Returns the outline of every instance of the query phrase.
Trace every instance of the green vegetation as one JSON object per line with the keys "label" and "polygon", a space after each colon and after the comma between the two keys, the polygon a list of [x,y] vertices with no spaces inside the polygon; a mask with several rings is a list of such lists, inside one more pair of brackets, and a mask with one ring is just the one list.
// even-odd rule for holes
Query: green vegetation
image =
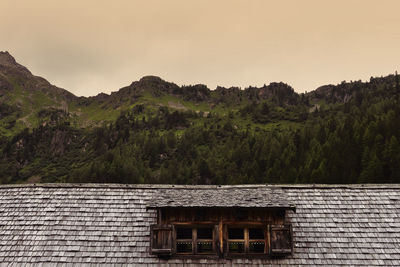
{"label": "green vegetation", "polygon": [[400,88],[398,74],[380,78],[372,78],[368,83],[354,82],[325,86],[306,94],[296,94],[290,86],[282,83],[275,83],[259,88],[218,88],[213,91],[202,85],[180,87],[156,77],[146,77],[110,95],[101,94],[90,98],[76,97],[33,76],[21,69],[21,77],[2,74],[0,81],[0,183],[53,182],[144,183],[212,184],[267,183],[400,183]]}

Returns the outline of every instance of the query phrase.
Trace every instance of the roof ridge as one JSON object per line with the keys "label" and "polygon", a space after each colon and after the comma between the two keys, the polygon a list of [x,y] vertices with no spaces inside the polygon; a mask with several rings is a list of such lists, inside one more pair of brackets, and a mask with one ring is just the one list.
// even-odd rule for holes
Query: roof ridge
{"label": "roof ridge", "polygon": [[196,190],[219,189],[229,189],[233,188],[248,189],[257,188],[286,189],[400,189],[400,184],[253,184],[231,185],[184,185],[162,184],[111,184],[89,183],[41,183],[37,184],[6,184],[0,185],[0,189],[19,188],[27,188],[31,187],[44,188],[102,188],[125,189],[181,189]]}

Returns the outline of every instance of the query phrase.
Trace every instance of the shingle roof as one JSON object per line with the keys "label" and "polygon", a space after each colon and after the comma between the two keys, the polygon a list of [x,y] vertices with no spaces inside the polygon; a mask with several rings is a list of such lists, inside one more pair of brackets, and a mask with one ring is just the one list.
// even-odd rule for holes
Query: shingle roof
{"label": "shingle roof", "polygon": [[228,208],[276,208],[295,209],[295,205],[289,202],[286,192],[279,188],[270,188],[262,187],[244,188],[230,187],[232,188],[214,187],[200,189],[196,188],[192,189],[181,189],[177,190],[165,189],[160,189],[148,203],[147,208],[178,207],[187,207]]}
{"label": "shingle roof", "polygon": [[296,205],[296,213],[291,211],[287,212],[287,220],[293,224],[294,255],[283,259],[220,259],[172,259],[168,261],[149,254],[149,226],[156,223],[156,210],[146,210],[147,203],[162,190],[205,189],[218,188],[211,186],[197,186],[139,185],[42,185],[0,186],[0,265],[14,264],[21,265],[28,263],[35,265],[42,264],[50,266],[93,265],[154,265],[165,264],[171,266],[192,265],[255,265],[268,264],[285,266],[289,265],[306,266],[346,265],[357,266],[400,266],[400,185],[336,186],[288,186],[284,185],[268,186],[222,186],[223,189],[239,190],[243,189],[266,190],[272,189],[284,191],[289,202]]}

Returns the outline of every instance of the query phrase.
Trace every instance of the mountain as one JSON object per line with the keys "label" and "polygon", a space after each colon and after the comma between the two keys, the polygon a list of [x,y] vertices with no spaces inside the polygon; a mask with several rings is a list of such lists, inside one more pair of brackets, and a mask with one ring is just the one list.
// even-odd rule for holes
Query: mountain
{"label": "mountain", "polygon": [[32,129],[44,123],[52,123],[50,114],[58,118],[62,116],[75,126],[84,128],[98,126],[115,120],[122,111],[130,110],[136,105],[143,105],[154,108],[162,106],[177,110],[191,110],[195,112],[227,114],[233,109],[238,109],[247,104],[267,100],[281,105],[298,103],[299,96],[289,85],[282,83],[271,83],[260,88],[250,87],[243,90],[236,88],[227,88],[219,87],[214,91],[202,84],[183,86],[179,86],[155,76],[147,76],[109,95],[102,93],[92,97],[78,97],[67,91],[52,85],[44,79],[34,75],[25,67],[17,63],[13,57],[7,52],[0,52],[0,109],[1,115],[0,124],[0,135],[11,136],[22,130],[26,127]]}
{"label": "mountain", "polygon": [[315,183],[400,182],[400,131],[399,78],[397,74],[371,79],[367,82],[343,82],[337,85],[325,85],[305,94],[297,94],[292,87],[282,82],[242,89],[218,87],[213,91],[203,84],[179,86],[155,76],[146,76],[111,94],[102,93],[91,97],[78,97],[31,73],[28,69],[21,65],[7,52],[0,52],[0,183],[68,182],[163,183],[198,184],[273,183]]}
{"label": "mountain", "polygon": [[0,52],[0,130],[0,134],[9,135],[12,129],[11,134],[26,127],[33,127],[37,126],[36,117],[36,113],[43,109],[60,109],[68,112],[68,104],[78,98],[66,90],[56,87],[41,77],[35,76],[25,67],[17,63],[13,57],[7,52]]}

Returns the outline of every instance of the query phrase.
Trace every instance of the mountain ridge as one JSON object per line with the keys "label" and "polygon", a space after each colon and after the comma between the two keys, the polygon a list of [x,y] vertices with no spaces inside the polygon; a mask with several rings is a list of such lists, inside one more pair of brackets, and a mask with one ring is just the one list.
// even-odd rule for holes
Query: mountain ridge
{"label": "mountain ridge", "polygon": [[[229,88],[218,86],[213,90],[209,89],[206,85],[202,84],[188,85],[179,86],[173,82],[169,82],[157,76],[151,75],[145,76],[137,81],[133,81],[130,85],[121,88],[108,94],[102,92],[94,96],[87,97],[83,96],[78,97],[69,91],[50,84],[48,81],[41,77],[35,76],[25,67],[17,62],[10,53],[0,51],[0,96],[5,94],[5,91],[13,90],[13,85],[7,78],[10,76],[18,76],[21,87],[28,90],[35,90],[42,89],[43,92],[54,96],[59,95],[66,101],[74,101],[84,104],[95,102],[104,103],[108,102],[108,106],[118,107],[118,103],[125,102],[131,104],[138,98],[145,93],[149,93],[156,97],[167,94],[179,97],[185,100],[196,102],[200,102],[205,101],[215,105],[226,100],[227,96],[231,96],[235,95],[240,98],[245,98],[249,101],[259,101],[274,98],[281,104],[296,103],[297,99],[303,95],[308,96],[317,102],[328,95],[336,95],[336,102],[346,102],[353,94],[351,86],[346,88],[347,83],[323,85],[310,92],[304,93],[298,93],[288,84],[281,82],[272,82],[268,85],[260,87],[254,87],[250,86],[243,89],[236,87],[229,87]],[[343,91],[344,87],[345,94],[341,93],[340,98],[337,93],[338,89]],[[390,75],[384,78],[393,78],[396,75]],[[371,81],[383,78],[371,78]],[[113,101],[119,102],[113,105]],[[360,80],[356,83],[362,83]],[[364,85],[369,83],[365,81]]]}
{"label": "mountain ridge", "polygon": [[[3,107],[3,117],[0,121],[0,134],[10,135],[19,131],[26,127],[33,128],[40,125],[44,119],[41,115],[50,113],[41,111],[48,109],[64,110],[76,126],[82,127],[95,126],[115,120],[121,112],[130,110],[136,105],[143,105],[155,108],[162,106],[177,110],[191,110],[195,112],[227,114],[232,111],[236,111],[250,105],[255,105],[265,102],[282,107],[303,104],[311,111],[320,106],[320,102],[339,103],[344,103],[360,95],[359,91],[361,87],[370,88],[374,83],[380,83],[382,79],[394,82],[396,75],[390,75],[384,78],[371,78],[370,82],[363,83],[359,81],[351,83],[343,83],[336,85],[324,85],[311,92],[298,94],[289,84],[281,82],[275,82],[259,87],[250,86],[243,89],[236,87],[227,88],[219,86],[213,91],[203,84],[177,86],[174,82],[169,82],[157,76],[151,75],[145,76],[138,80],[109,94],[100,93],[95,96],[86,97],[82,96],[78,97],[66,90],[53,85],[43,78],[32,74],[27,68],[17,62],[9,52],[0,52],[0,103]],[[9,116],[11,112],[14,116]]]}
{"label": "mountain ridge", "polygon": [[18,63],[8,53],[2,52],[0,62],[0,183],[77,182],[210,184],[263,183],[364,183],[400,182],[400,87],[398,74],[377,78],[372,78],[367,82],[344,82],[337,85],[326,85],[308,93],[297,94],[290,85],[281,82],[273,83],[261,87],[231,88],[218,87],[213,91],[203,84],[180,86],[156,76],[146,76],[110,94],[101,93],[92,97],[78,97],[40,78]]}

